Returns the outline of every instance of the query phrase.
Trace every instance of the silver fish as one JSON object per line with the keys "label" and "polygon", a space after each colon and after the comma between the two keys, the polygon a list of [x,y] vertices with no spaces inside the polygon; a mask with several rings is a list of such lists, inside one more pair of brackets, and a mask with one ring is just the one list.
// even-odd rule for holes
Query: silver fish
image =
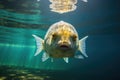
{"label": "silver fish", "polygon": [[[46,34],[43,40],[42,38],[41,38],[33,34],[32,36],[34,37],[36,41],[37,49],[35,55],[36,56],[43,50],[44,52],[42,58],[43,63],[45,61],[49,58],[51,58],[52,63],[53,62],[53,58],[63,58],[66,63],[67,63],[69,62],[68,58],[72,57],[80,59],[84,59],[84,57],[88,57],[85,50],[86,46],[85,48],[85,42],[88,37],[89,36],[86,36],[80,40],[79,39],[78,34],[74,27],[70,24],[66,22],[62,21],[60,21],[56,23],[52,25],[51,25]],[[76,53],[77,51],[81,51],[82,54],[78,55]]]}

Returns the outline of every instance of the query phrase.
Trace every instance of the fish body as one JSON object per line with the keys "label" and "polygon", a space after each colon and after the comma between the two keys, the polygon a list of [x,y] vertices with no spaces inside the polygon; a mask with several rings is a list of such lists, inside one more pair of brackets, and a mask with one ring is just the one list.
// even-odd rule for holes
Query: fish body
{"label": "fish body", "polygon": [[[63,58],[65,61],[66,62],[68,63],[68,58],[72,57],[82,59],[85,57],[88,57],[85,51],[85,40],[86,40],[88,36],[84,37],[83,39],[79,40],[78,34],[74,27],[70,24],[66,22],[62,21],[60,21],[56,23],[52,25],[51,25],[46,34],[43,40],[42,38],[41,38],[35,35],[32,36],[35,38],[37,46],[37,50],[35,54],[35,56],[39,54],[43,49],[44,51],[42,58],[42,61],[46,61],[49,58]],[[81,51],[82,54],[80,55],[76,55],[77,50],[78,51]]]}

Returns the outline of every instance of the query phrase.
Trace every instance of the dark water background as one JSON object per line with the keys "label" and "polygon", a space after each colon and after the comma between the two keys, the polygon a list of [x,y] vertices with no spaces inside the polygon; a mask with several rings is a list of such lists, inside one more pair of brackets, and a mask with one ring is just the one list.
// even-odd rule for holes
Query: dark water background
{"label": "dark water background", "polygon": [[[120,14],[119,16],[120,12],[119,2],[116,0],[88,0],[88,3],[85,3],[80,0],[78,1],[77,5],[77,9],[73,12],[66,13],[61,15],[50,11],[49,6],[50,2],[47,0],[42,0],[38,3],[37,0],[0,0],[0,66],[1,64],[0,71],[0,80],[110,80],[108,79],[115,80],[119,80],[120,72],[119,70],[120,66],[119,58],[120,54],[120,44],[119,46],[120,40]],[[41,59],[42,54],[39,55],[35,57],[34,54],[36,49],[35,42],[34,38],[30,35],[35,34],[43,38],[50,25],[55,24],[53,23],[57,22],[62,20],[65,21],[73,25],[77,30],[79,34],[80,39],[87,35],[89,36],[89,37],[86,42],[86,46],[87,50],[86,51],[89,57],[82,60],[74,59],[70,59],[70,63],[66,64],[62,59],[55,59],[53,63],[49,60],[43,63]]]}

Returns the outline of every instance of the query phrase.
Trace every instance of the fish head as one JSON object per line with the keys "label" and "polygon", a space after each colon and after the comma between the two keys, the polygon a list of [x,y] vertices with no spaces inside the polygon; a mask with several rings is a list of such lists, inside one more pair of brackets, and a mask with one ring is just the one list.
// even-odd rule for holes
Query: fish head
{"label": "fish head", "polygon": [[52,37],[51,41],[52,40],[51,42],[52,46],[60,50],[64,50],[63,51],[67,50],[71,50],[76,48],[77,46],[78,39],[78,35],[71,30],[69,29],[64,28],[60,29],[55,32],[53,32]]}
{"label": "fish head", "polygon": [[79,42],[78,38],[78,34],[74,27],[71,25],[63,21],[59,21],[61,22],[55,23],[55,24],[51,26],[46,35],[45,38],[44,48],[46,52],[47,53],[52,57],[60,58],[67,57],[73,57],[76,52],[78,49],[78,42]]}

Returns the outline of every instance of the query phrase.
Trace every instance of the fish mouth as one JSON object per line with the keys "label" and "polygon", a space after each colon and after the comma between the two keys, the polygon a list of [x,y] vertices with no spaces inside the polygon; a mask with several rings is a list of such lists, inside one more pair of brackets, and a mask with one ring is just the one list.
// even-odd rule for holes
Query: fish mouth
{"label": "fish mouth", "polygon": [[69,45],[61,44],[63,45],[59,45],[59,48],[63,50],[67,50],[71,48],[70,47]]}

